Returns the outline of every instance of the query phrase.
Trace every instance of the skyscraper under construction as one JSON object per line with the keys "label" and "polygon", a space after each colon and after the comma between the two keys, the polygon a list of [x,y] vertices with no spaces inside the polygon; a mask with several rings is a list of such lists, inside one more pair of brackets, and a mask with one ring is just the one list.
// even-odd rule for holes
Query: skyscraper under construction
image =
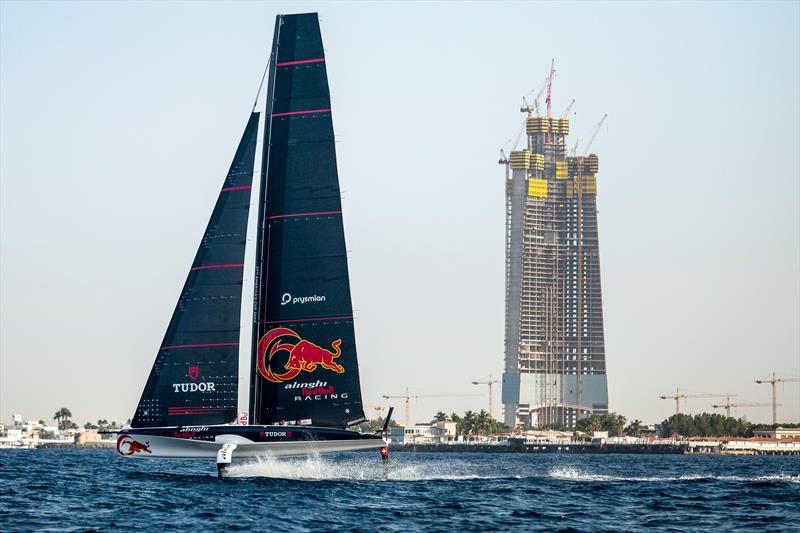
{"label": "skyscraper under construction", "polygon": [[[572,427],[580,417],[608,412],[608,404],[596,202],[598,162],[597,155],[568,155],[566,141],[570,124],[567,117],[552,117],[549,92],[553,73],[552,69],[548,84],[547,117],[537,116],[525,105],[527,149],[513,151],[500,162],[506,166],[506,306],[505,361],[502,395],[505,411],[505,423],[509,425],[538,427],[554,424]],[[602,121],[584,150],[588,151]]]}

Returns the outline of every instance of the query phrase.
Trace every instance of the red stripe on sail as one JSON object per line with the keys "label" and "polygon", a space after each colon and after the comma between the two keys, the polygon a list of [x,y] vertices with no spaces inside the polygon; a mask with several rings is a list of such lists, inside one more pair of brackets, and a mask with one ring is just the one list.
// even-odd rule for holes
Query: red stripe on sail
{"label": "red stripe on sail", "polygon": [[172,349],[185,348],[208,347],[236,346],[240,346],[238,342],[230,342],[228,343],[216,343],[194,344],[175,345],[169,346],[162,346],[159,350]]}
{"label": "red stripe on sail", "polygon": [[194,409],[172,408],[168,408],[168,415],[191,415],[210,414],[228,410],[223,408],[202,408]]}
{"label": "red stripe on sail", "polygon": [[168,407],[168,411],[215,411],[226,410],[226,408],[216,408],[200,406],[194,406],[178,407],[172,406],[174,407]]}
{"label": "red stripe on sail", "polygon": [[267,220],[284,218],[299,217],[309,216],[328,215],[341,214],[343,211],[328,211],[324,212],[314,212],[304,213],[290,214],[278,215],[270,216],[266,217]]}
{"label": "red stripe on sail", "polygon": [[200,266],[191,268],[191,271],[210,269],[229,268],[243,268],[245,264],[221,264],[219,265],[212,265]]}
{"label": "red stripe on sail", "polygon": [[299,319],[276,320],[274,321],[262,321],[261,324],[293,323],[296,322],[321,321],[342,320],[349,319],[353,319],[352,315],[348,316],[322,317]]}
{"label": "red stripe on sail", "polygon": [[277,113],[273,113],[271,117],[277,117],[293,115],[307,114],[316,113],[320,113],[331,112],[330,108],[325,109],[318,109],[298,111],[285,112]]}
{"label": "red stripe on sail", "polygon": [[297,60],[278,63],[277,62],[276,67],[291,66],[291,65],[306,64],[312,63],[325,62],[325,58],[314,58],[316,59]]}
{"label": "red stripe on sail", "polygon": [[249,185],[245,186],[236,186],[224,188],[220,192],[225,192],[239,190],[243,190],[250,189],[253,187]]}

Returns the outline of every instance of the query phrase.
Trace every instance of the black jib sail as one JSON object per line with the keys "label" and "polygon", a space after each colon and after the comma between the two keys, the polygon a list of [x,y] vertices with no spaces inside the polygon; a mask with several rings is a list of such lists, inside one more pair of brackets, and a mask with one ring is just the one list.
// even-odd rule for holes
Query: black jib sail
{"label": "black jib sail", "polygon": [[252,113],[220,193],[152,369],[132,422],[133,427],[225,424],[236,419],[238,384],[238,362],[244,258],[247,226],[258,126],[259,113]]}
{"label": "black jib sail", "polygon": [[351,301],[326,65],[317,14],[277,16],[269,73],[259,218],[259,244],[257,248],[251,403],[252,422],[259,424],[306,420],[317,426],[344,427],[364,419],[358,373]]}

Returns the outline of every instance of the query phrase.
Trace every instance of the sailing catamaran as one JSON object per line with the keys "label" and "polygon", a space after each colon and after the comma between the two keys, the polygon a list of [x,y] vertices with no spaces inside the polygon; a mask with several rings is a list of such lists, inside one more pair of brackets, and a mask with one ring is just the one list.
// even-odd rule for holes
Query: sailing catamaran
{"label": "sailing catamaran", "polygon": [[267,78],[256,236],[252,339],[252,350],[240,350],[240,322],[247,226],[258,139],[259,113],[251,113],[129,428],[118,436],[117,452],[135,457],[216,458],[221,476],[234,454],[238,457],[287,456],[385,447],[382,436],[346,430],[364,419],[358,371],[352,309],[326,64],[317,14],[277,15]]}

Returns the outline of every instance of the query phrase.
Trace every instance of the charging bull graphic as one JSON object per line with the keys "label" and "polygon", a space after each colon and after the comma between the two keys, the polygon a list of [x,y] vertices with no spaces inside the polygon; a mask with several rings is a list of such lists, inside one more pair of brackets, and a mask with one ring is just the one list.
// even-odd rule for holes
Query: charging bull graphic
{"label": "charging bull graphic", "polygon": [[[318,366],[340,374],[345,372],[344,367],[333,360],[341,355],[341,339],[334,340],[331,344],[332,352],[301,338],[296,332],[287,328],[274,328],[266,333],[259,341],[257,355],[257,364],[260,374],[266,379],[275,383],[280,383],[295,378],[301,371],[314,372]],[[280,352],[287,352],[289,358],[283,368],[286,372],[276,373],[271,366],[272,358]]]}
{"label": "charging bull graphic", "polygon": [[124,456],[130,456],[140,452],[151,453],[149,442],[143,443],[136,441],[128,435],[119,435],[116,446],[118,453]]}

